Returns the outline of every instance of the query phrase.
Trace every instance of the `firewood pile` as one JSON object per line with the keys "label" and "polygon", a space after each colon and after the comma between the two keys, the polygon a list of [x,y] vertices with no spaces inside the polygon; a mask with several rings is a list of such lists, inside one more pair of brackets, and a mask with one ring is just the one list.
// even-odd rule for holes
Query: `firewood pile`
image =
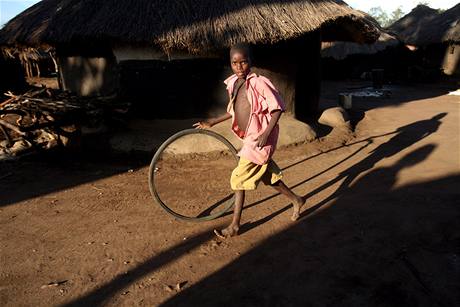
{"label": "firewood pile", "polygon": [[88,98],[78,97],[62,91],[43,88],[31,90],[19,95],[8,92],[4,94],[9,98],[0,103],[0,160],[9,159],[28,153],[60,146],[67,146],[79,138],[83,127],[99,127],[105,124],[108,120],[116,115],[121,115],[127,112],[129,105],[117,102],[112,98]]}

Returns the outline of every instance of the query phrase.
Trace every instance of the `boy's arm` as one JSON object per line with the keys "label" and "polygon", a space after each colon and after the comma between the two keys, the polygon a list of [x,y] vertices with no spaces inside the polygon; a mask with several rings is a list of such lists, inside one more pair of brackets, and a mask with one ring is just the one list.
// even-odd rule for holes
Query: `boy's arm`
{"label": "boy's arm", "polygon": [[268,138],[270,135],[273,129],[276,125],[277,124],[282,113],[282,110],[278,109],[272,111],[272,116],[268,126],[264,132],[258,137],[258,146],[261,147],[265,146]]}
{"label": "boy's arm", "polygon": [[231,118],[233,116],[229,113],[225,113],[225,114],[221,116],[216,118],[212,118],[207,120],[198,122],[192,125],[197,129],[206,129],[211,127],[219,123]]}

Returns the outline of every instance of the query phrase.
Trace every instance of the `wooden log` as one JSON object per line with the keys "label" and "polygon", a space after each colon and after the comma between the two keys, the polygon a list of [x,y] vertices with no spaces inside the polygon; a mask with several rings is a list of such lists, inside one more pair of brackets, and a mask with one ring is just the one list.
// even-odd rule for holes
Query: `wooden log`
{"label": "wooden log", "polygon": [[53,62],[55,68],[55,72],[58,73],[59,70],[57,61],[56,60],[54,54],[53,56],[53,52],[50,51],[48,52]]}
{"label": "wooden log", "polygon": [[5,101],[1,103],[0,102],[0,107],[2,107],[7,104],[15,100],[15,97],[12,97],[10,98]]}
{"label": "wooden log", "polygon": [[1,125],[12,130],[21,135],[25,135],[27,134],[20,130],[20,128],[2,119],[0,119],[0,125]]}
{"label": "wooden log", "polygon": [[0,126],[0,131],[2,131],[4,135],[7,142],[7,146],[9,147],[13,144],[11,139],[9,135],[5,129],[1,124]]}
{"label": "wooden log", "polygon": [[19,98],[20,97],[15,95],[10,91],[6,91],[8,92],[4,93],[4,95],[9,97],[17,99],[15,98]]}

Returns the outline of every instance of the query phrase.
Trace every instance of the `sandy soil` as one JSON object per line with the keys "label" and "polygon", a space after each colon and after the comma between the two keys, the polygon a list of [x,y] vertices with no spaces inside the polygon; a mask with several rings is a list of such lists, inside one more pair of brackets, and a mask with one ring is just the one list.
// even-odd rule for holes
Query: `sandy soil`
{"label": "sandy soil", "polygon": [[[191,223],[175,220],[152,201],[147,184],[148,161],[133,159],[114,159],[101,155],[89,158],[81,154],[35,157],[0,165],[0,305],[5,306],[120,306],[230,306],[452,306],[460,304],[460,207],[459,97],[445,95],[447,89],[441,86],[394,87],[392,98],[354,101],[353,115],[357,122],[356,135],[344,145],[340,145],[340,137],[334,132],[319,142],[278,150],[275,159],[284,170],[285,182],[308,199],[300,220],[294,224],[289,220],[291,204],[268,187],[262,186],[256,191],[248,194],[241,236],[223,241],[212,236],[212,229],[229,223],[230,215],[209,222]],[[179,177],[180,169],[173,170],[160,187],[164,196],[176,202],[201,199],[211,203],[226,193],[224,182],[229,168],[217,158],[204,164],[208,167],[187,169],[185,161],[181,166],[186,176]],[[347,84],[331,83],[324,87],[323,104],[332,103]],[[201,178],[217,179],[211,185],[199,184]]]}
{"label": "sandy soil", "polygon": [[46,86],[44,87],[55,89],[59,89],[59,87],[57,77],[51,77],[47,78],[43,77],[30,77],[32,78],[27,78],[27,82],[31,85],[39,87]]}

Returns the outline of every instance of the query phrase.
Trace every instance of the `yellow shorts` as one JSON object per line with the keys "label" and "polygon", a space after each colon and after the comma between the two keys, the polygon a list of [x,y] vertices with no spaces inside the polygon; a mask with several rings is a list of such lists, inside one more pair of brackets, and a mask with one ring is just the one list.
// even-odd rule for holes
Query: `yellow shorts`
{"label": "yellow shorts", "polygon": [[259,165],[252,162],[244,158],[240,157],[237,167],[233,170],[230,181],[232,190],[255,190],[259,182],[261,181],[268,185],[273,184],[280,180],[282,178],[282,174],[281,170],[271,158],[267,163],[263,165]]}

